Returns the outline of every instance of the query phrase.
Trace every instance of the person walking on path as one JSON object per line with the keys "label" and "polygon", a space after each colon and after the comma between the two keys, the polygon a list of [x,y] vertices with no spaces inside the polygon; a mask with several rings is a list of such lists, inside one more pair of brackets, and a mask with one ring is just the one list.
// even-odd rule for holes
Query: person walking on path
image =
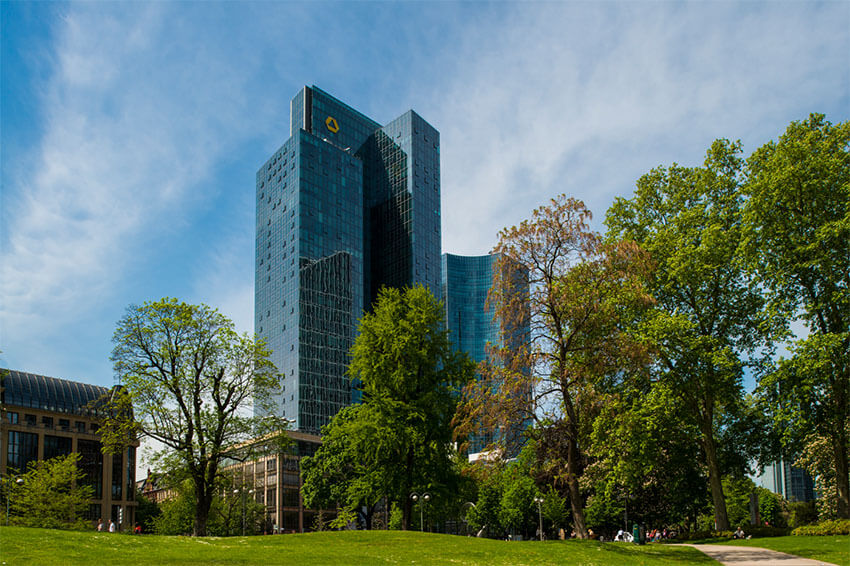
{"label": "person walking on path", "polygon": [[756,547],[706,544],[697,545],[691,544],[685,545],[695,548],[717,561],[727,566],[767,566],[771,565],[794,566],[835,566],[834,564],[818,560],[802,558],[776,551]]}
{"label": "person walking on path", "polygon": [[116,531],[116,527],[115,523],[111,520],[110,520],[108,529],[110,533],[114,533]]}

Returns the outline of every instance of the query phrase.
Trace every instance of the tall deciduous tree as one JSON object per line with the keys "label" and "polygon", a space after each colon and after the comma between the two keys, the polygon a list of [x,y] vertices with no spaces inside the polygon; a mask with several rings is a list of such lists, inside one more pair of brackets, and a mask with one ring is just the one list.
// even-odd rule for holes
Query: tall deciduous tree
{"label": "tall deciduous tree", "polygon": [[[325,432],[331,441],[321,447],[312,458],[305,461],[305,496],[318,498],[339,497],[344,505],[366,504],[373,505],[381,495],[403,509],[402,529],[410,528],[411,506],[410,493],[428,491],[434,499],[449,497],[458,479],[452,457],[450,421],[455,411],[457,389],[472,379],[474,367],[466,354],[455,352],[449,341],[442,306],[425,287],[418,286],[406,289],[385,288],[381,290],[373,310],[362,318],[349,372],[362,388],[363,403],[336,416]],[[335,464],[350,459],[342,468],[334,470]],[[344,482],[343,486],[333,486],[334,481]]]}
{"label": "tall deciduous tree", "polygon": [[[223,459],[234,454],[249,439],[281,429],[282,422],[253,416],[251,407],[267,402],[279,384],[275,368],[268,358],[270,351],[250,337],[237,334],[231,321],[210,306],[185,304],[171,297],[139,306],[131,306],[118,324],[113,337],[112,359],[117,377],[126,396],[115,396],[113,402],[117,404],[102,428],[104,444],[108,447],[122,446],[133,433],[149,437],[165,446],[153,458],[167,468],[180,468],[187,474],[194,489],[194,536],[206,535],[208,518]],[[132,401],[135,421],[127,421],[126,400]]]}
{"label": "tall deciduous tree", "polygon": [[773,403],[787,446],[798,451],[807,434],[830,440],[838,496],[837,512],[840,517],[850,518],[850,471],[848,465],[850,422],[850,121],[833,125],[820,114],[811,114],[807,120],[791,123],[777,142],[770,142],[758,149],[748,160],[749,177],[745,186],[747,195],[745,248],[752,267],[769,293],[771,312],[786,323],[798,317],[807,325],[810,335],[792,348],[793,358],[780,363],[777,370],[761,381],[761,393]]}
{"label": "tall deciduous tree", "polygon": [[610,237],[634,239],[649,253],[656,266],[649,286],[658,304],[653,317],[644,326],[647,339],[656,345],[660,361],[655,367],[655,379],[664,381],[671,391],[682,400],[699,431],[699,439],[707,468],[717,529],[726,530],[729,526],[721,480],[722,473],[718,442],[720,422],[740,413],[743,399],[742,378],[747,357],[763,344],[760,321],[763,303],[760,292],[741,267],[736,255],[742,236],[742,197],[739,191],[743,166],[739,144],[719,139],[709,149],[702,167],[689,168],[676,165],[656,168],[638,180],[634,197],[630,199],[617,198],[606,218]]}
{"label": "tall deciduous tree", "polygon": [[[461,439],[481,428],[509,431],[508,423],[535,421],[538,457],[553,487],[570,500],[574,528],[579,537],[585,538],[584,500],[579,481],[587,464],[586,454],[592,422],[599,409],[598,383],[646,362],[646,350],[625,330],[635,315],[653,301],[643,288],[648,264],[642,251],[632,243],[604,244],[599,235],[587,228],[591,214],[581,201],[563,195],[533,212],[532,219],[500,232],[500,240],[494,251],[501,255],[489,298],[495,315],[507,331],[528,326],[531,331],[526,348],[515,349],[518,341],[507,340],[493,363],[483,365],[481,378],[466,388],[457,419],[457,434]],[[526,271],[529,285],[527,293],[508,275],[519,266]]]}

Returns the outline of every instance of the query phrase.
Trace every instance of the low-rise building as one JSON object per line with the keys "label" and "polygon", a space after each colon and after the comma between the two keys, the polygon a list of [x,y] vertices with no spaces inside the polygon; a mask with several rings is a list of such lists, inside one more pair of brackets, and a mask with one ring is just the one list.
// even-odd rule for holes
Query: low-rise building
{"label": "low-rise building", "polygon": [[268,454],[243,461],[229,460],[222,469],[232,477],[234,491],[242,498],[247,494],[260,504],[266,506],[266,522],[270,526],[268,533],[300,533],[314,531],[317,523],[317,517],[321,513],[323,523],[336,517],[336,509],[320,510],[305,508],[301,492],[300,459],[306,456],[312,456],[321,444],[321,438],[317,435],[296,431],[286,431],[291,441],[290,450]]}
{"label": "low-rise building", "polygon": [[100,440],[97,402],[110,393],[108,388],[13,370],[0,370],[0,472],[2,476],[25,473],[28,463],[74,453],[81,453],[79,467],[85,474],[87,483],[93,487],[95,494],[83,516],[95,523],[99,518],[107,523],[110,519],[124,529],[132,528],[135,520],[135,475],[137,442],[118,455],[104,454]]}

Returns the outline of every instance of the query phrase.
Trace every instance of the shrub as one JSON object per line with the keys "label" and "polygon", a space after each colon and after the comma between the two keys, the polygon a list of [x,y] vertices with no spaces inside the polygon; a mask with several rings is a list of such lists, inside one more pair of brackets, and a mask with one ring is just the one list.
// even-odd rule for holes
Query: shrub
{"label": "shrub", "polygon": [[797,536],[820,536],[843,535],[850,535],[850,519],[840,519],[836,520],[828,520],[816,525],[808,525],[799,527],[794,529],[791,534]]}

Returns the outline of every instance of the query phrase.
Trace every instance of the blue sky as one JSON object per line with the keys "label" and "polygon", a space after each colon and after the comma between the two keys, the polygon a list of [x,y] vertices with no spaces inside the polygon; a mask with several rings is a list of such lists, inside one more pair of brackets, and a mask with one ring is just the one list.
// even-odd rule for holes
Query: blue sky
{"label": "blue sky", "polygon": [[832,122],[846,121],[850,112],[850,2],[597,2],[498,3],[272,2],[119,2],[65,3],[2,1],[0,41],[2,218],[0,241],[0,366],[109,386],[114,382],[109,358],[112,330],[128,305],[167,296],[215,305],[246,331],[253,331],[254,179],[257,168],[287,139],[289,100],[304,84],[315,84],[380,122],[387,122],[412,107],[441,132],[443,250],[464,255],[488,252],[500,228],[517,223],[550,197],[563,192],[584,199],[596,215],[597,228],[614,196],[630,196],[636,178],[658,164],[698,164],[715,138],[742,139],[747,154],[811,112],[824,112]]}

